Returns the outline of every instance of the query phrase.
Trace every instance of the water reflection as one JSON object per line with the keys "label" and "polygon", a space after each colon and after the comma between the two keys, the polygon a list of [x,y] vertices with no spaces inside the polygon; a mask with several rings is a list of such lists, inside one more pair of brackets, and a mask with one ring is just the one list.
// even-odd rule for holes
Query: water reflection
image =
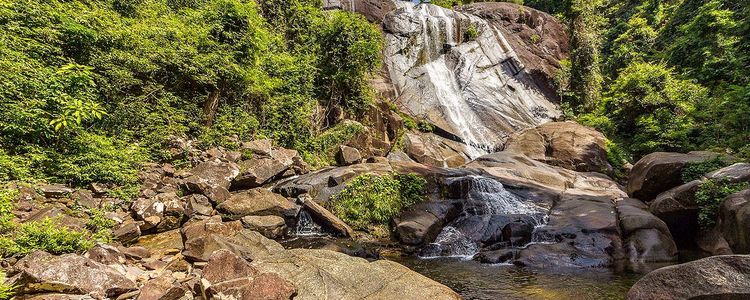
{"label": "water reflection", "polygon": [[590,269],[564,272],[542,271],[508,265],[491,265],[483,264],[473,261],[464,261],[452,259],[436,259],[424,260],[416,258],[399,256],[386,258],[398,262],[457,291],[466,299],[615,299],[624,299],[628,290],[642,275],[626,273],[619,274],[607,269]]}

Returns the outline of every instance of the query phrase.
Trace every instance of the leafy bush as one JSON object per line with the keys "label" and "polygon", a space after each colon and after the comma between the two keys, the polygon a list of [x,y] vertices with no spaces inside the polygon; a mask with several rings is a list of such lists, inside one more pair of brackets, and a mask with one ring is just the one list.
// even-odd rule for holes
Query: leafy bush
{"label": "leafy bush", "polygon": [[426,191],[426,179],[414,174],[400,175],[393,174],[380,176],[369,174],[364,174],[356,177],[339,193],[332,197],[328,205],[332,212],[354,228],[360,230],[369,230],[373,227],[381,227],[387,225],[393,217],[398,216],[402,211],[419,202],[423,201]]}
{"label": "leafy bush", "polygon": [[625,175],[624,170],[624,165],[630,161],[631,159],[627,153],[622,147],[615,143],[609,140],[607,140],[605,144],[608,162],[612,166],[614,174],[614,178],[619,180],[624,179]]}
{"label": "leafy bush", "polygon": [[105,216],[104,212],[100,210],[96,209],[92,209],[90,213],[89,219],[86,226],[89,231],[93,233],[92,239],[99,242],[108,243],[113,240],[111,229],[118,224],[116,221]]}
{"label": "leafy bush", "polygon": [[750,186],[747,182],[733,183],[727,178],[720,179],[714,179],[708,180],[700,184],[696,193],[696,202],[700,207],[698,218],[699,223],[703,229],[708,229],[713,227],[716,223],[719,208],[722,201],[728,196],[734,193],[746,189]]}
{"label": "leafy bush", "polygon": [[706,161],[698,162],[690,162],[686,164],[683,168],[681,172],[681,177],[683,182],[687,183],[700,178],[704,175],[712,171],[725,167],[729,165],[729,163],[726,158],[721,156],[716,157]]}
{"label": "leafy bush", "polygon": [[47,218],[45,220],[20,224],[13,235],[9,239],[12,243],[2,250],[4,256],[19,254],[25,255],[35,250],[40,250],[55,254],[76,253],[85,251],[94,246],[94,243],[86,238],[85,233],[71,230],[63,226],[59,226],[53,219]]}
{"label": "leafy bush", "polygon": [[12,189],[0,189],[0,235],[5,233],[13,229],[12,221],[14,217],[12,213],[11,213],[15,206],[14,202],[17,195],[17,191]]}
{"label": "leafy bush", "polygon": [[466,31],[466,39],[470,41],[473,41],[477,39],[479,35],[479,33],[475,25],[473,25],[473,24],[469,26]]}
{"label": "leafy bush", "polygon": [[11,299],[14,293],[13,294],[14,287],[5,284],[6,279],[6,275],[1,269],[0,272],[0,300],[4,300]]}

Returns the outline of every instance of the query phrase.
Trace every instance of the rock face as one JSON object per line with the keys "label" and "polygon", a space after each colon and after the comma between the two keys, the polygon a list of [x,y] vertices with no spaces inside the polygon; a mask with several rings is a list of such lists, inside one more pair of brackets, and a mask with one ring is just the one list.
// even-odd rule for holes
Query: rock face
{"label": "rock face", "polygon": [[568,39],[565,26],[552,16],[537,10],[507,2],[488,2],[466,5],[458,8],[459,11],[475,15],[487,21],[491,24],[505,36],[507,41],[525,67],[524,72],[528,73],[531,78],[548,98],[553,99],[557,97],[554,82],[555,75],[560,66],[559,61],[568,57],[569,51]]}
{"label": "rock face", "polygon": [[[398,0],[398,8],[384,17],[383,27],[386,34],[385,63],[398,94],[396,101],[401,110],[413,116],[428,120],[442,132],[460,139],[469,146],[472,158],[481,155],[483,151],[477,149],[493,150],[501,147],[508,135],[520,129],[531,127],[551,120],[559,115],[558,109],[544,93],[525,66],[531,57],[520,57],[499,26],[471,14],[454,11],[429,4],[415,4]],[[537,47],[529,41],[524,43],[526,47]],[[546,19],[551,23],[555,20],[550,17]],[[564,38],[557,43],[566,43]],[[539,28],[547,28],[546,23]]]}
{"label": "rock face", "polygon": [[606,141],[604,135],[593,129],[571,122],[550,122],[514,134],[508,141],[504,150],[525,155],[532,159],[544,162],[548,164],[572,170],[586,172],[597,172],[609,174],[612,170],[607,160]]}
{"label": "rock face", "polygon": [[294,300],[343,299],[461,299],[459,295],[448,288],[396,263],[385,260],[370,262],[364,259],[352,257],[341,253],[324,250],[291,249],[269,256],[255,260],[250,264],[261,272],[272,272],[290,280],[297,287],[297,295]]}
{"label": "rock face", "polygon": [[728,244],[735,253],[742,254],[746,254],[750,253],[750,189],[748,189],[731,195],[724,200],[720,206],[718,223],[717,228]]}
{"label": "rock face", "polygon": [[661,220],[649,212],[647,205],[636,199],[627,198],[617,201],[616,207],[623,241],[623,247],[629,261],[636,264],[655,262],[669,262],[677,260],[677,248],[667,225]]}
{"label": "rock face", "polygon": [[682,184],[681,173],[683,168],[687,163],[700,162],[716,157],[718,154],[707,152],[691,152],[686,154],[678,153],[656,152],[647,155],[640,159],[633,167],[630,174],[627,187],[627,191],[630,196],[641,200],[645,202],[650,202],[659,194],[665,191]]}
{"label": "rock face", "polygon": [[654,299],[662,300],[673,299],[747,299],[750,295],[750,257],[737,255],[711,257],[683,264],[661,268],[648,274],[638,281],[630,290],[627,296],[627,300]]}
{"label": "rock face", "polygon": [[18,287],[16,292],[23,294],[48,293],[94,294],[100,297],[112,297],[137,289],[136,284],[114,270],[102,264],[74,254],[68,254],[60,256],[55,256],[45,252],[37,251],[26,256],[15,264],[12,271],[15,275],[8,280],[9,285]]}

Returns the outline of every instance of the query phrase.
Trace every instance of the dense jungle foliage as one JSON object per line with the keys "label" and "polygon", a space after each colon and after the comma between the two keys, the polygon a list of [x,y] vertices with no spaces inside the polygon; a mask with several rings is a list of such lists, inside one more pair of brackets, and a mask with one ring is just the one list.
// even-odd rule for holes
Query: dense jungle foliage
{"label": "dense jungle foliage", "polygon": [[750,153],[750,2],[746,0],[735,1],[713,0],[637,0],[567,1],[527,0],[525,4],[558,16],[570,24],[571,46],[571,61],[561,64],[565,67],[559,78],[559,85],[569,117],[599,129],[637,158],[653,151],[682,151],[710,149],[725,151],[747,158]]}
{"label": "dense jungle foliage", "polygon": [[136,182],[138,166],[145,161],[167,161],[175,159],[164,149],[171,136],[197,137],[203,147],[222,146],[233,149],[240,140],[263,137],[273,138],[282,146],[298,149],[311,164],[325,163],[320,157],[341,134],[352,134],[356,129],[337,127],[335,131],[325,131],[336,126],[327,116],[329,111],[344,111],[347,117],[354,119],[362,115],[372,98],[365,76],[378,67],[382,38],[377,27],[354,13],[321,11],[318,0],[280,1],[214,0],[1,0],[0,5],[0,181],[44,179],[76,185],[98,182],[131,185]]}

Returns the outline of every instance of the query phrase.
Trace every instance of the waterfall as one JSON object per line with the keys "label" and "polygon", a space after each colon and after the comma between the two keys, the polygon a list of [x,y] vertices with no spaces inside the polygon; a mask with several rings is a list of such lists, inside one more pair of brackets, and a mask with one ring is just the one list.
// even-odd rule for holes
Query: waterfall
{"label": "waterfall", "polygon": [[[419,256],[423,258],[446,257],[457,257],[465,259],[470,259],[481,250],[481,242],[471,238],[464,230],[471,231],[476,228],[460,229],[460,222],[466,218],[477,217],[486,222],[492,222],[492,216],[524,216],[531,220],[529,224],[535,227],[531,235],[531,243],[544,242],[544,237],[536,237],[536,229],[544,226],[548,223],[547,208],[538,205],[529,199],[523,199],[505,189],[502,183],[494,179],[480,176],[470,176],[458,180],[469,180],[470,185],[464,200],[464,209],[460,216],[442,229],[435,241],[425,246]],[[512,245],[521,248],[528,245]],[[493,228],[492,223],[484,228]]]}
{"label": "waterfall", "polygon": [[318,236],[324,234],[321,226],[315,222],[310,214],[306,210],[301,210],[298,215],[297,222],[293,235],[298,236]]}
{"label": "waterfall", "polygon": [[[558,108],[541,93],[530,77],[523,74],[523,64],[501,32],[492,25],[477,17],[429,4],[415,5],[411,2],[397,1],[397,9],[386,17],[384,24],[386,35],[385,64],[398,93],[396,102],[401,109],[418,118],[424,118],[443,130],[460,138],[466,145],[465,153],[472,158],[500,149],[508,135],[518,130],[534,126],[551,120],[560,114]],[[476,29],[479,35],[473,40],[467,40],[466,32],[470,27]]]}

